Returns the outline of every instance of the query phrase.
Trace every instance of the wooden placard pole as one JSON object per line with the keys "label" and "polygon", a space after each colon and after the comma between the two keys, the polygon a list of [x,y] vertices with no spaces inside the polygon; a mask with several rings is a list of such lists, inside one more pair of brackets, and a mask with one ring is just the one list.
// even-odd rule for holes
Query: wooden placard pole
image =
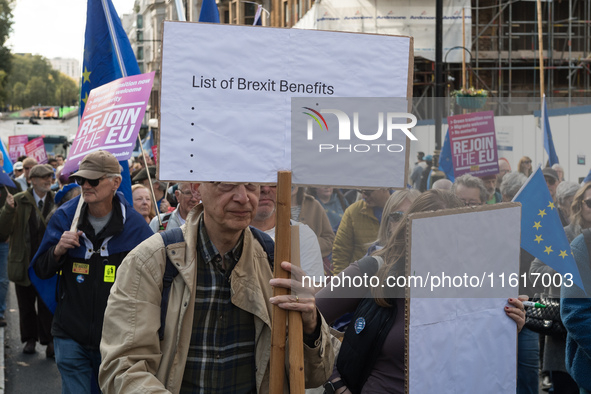
{"label": "wooden placard pole", "polygon": [[[291,206],[291,171],[278,171],[277,193],[276,220],[275,253],[274,278],[290,278],[290,274],[281,267],[281,261],[291,261],[291,238],[290,228]],[[270,365],[270,393],[283,393],[285,374],[285,369],[284,365],[285,359],[286,325],[287,311],[280,308],[274,304],[273,308]],[[287,295],[290,291],[285,288],[275,287],[273,296]]]}
{"label": "wooden placard pole", "polygon": [[[303,327],[301,313],[297,311],[289,311],[288,316],[288,327],[289,365],[290,387],[290,394],[305,394],[304,356],[303,349]],[[301,268],[300,251],[299,226],[295,225],[291,227],[291,236],[292,258],[291,260],[292,266],[296,266]],[[301,298],[309,296],[301,294]]]}

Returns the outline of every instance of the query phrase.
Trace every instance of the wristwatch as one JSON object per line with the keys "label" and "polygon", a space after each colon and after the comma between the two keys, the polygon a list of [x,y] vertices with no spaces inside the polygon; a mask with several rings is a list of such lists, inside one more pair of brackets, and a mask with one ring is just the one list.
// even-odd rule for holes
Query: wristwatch
{"label": "wristwatch", "polygon": [[345,382],[343,380],[339,380],[335,382],[330,382],[330,381],[324,384],[324,394],[335,394],[337,390],[345,386]]}

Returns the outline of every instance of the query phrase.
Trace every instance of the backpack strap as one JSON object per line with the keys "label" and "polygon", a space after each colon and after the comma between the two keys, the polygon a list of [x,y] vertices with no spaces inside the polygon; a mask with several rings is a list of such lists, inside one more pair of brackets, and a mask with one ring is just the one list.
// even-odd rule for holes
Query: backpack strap
{"label": "backpack strap", "polygon": [[266,252],[271,270],[272,272],[274,269],[274,253],[275,243],[271,237],[266,233],[250,225],[249,228],[254,237],[261,245]]}
{"label": "backpack strap", "polygon": [[[171,286],[174,279],[178,275],[178,270],[174,265],[170,259],[166,251],[166,262],[165,271],[163,277],[163,286],[161,304],[161,324],[158,333],[161,341],[164,337],[165,323],[167,312]],[[184,241],[184,237],[181,228],[174,228],[160,233],[164,243],[165,248],[169,245],[182,242]]]}

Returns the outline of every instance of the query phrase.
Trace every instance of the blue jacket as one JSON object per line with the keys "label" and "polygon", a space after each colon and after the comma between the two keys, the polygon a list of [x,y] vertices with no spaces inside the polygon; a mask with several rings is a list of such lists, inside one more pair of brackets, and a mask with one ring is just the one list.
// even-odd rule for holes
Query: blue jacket
{"label": "blue jacket", "polygon": [[58,209],[51,218],[41,244],[29,267],[29,274],[31,281],[48,307],[54,314],[52,332],[54,336],[71,338],[84,345],[98,347],[100,340],[100,330],[86,330],[89,326],[102,327],[103,317],[109,293],[116,276],[116,271],[124,257],[141,242],[153,234],[143,217],[133,209],[120,192],[113,199],[113,214],[108,224],[99,234],[95,234],[88,220],[87,204],[83,204],[78,229],[84,232],[80,237],[80,246],[70,250],[58,261],[54,261],[53,252],[64,231],[69,231],[78,205],[79,197],[68,202]]}
{"label": "blue jacket", "polygon": [[[564,280],[561,289],[561,317],[567,330],[565,361],[566,369],[580,387],[591,390],[591,299],[577,286],[566,287]],[[581,233],[570,245],[584,285],[589,293],[591,289],[591,262],[584,238]]]}

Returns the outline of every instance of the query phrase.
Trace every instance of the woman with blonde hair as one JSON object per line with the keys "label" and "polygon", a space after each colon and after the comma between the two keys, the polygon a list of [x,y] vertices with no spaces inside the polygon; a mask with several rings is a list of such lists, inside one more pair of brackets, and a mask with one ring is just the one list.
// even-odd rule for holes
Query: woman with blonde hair
{"label": "woman with blonde hair", "polygon": [[526,156],[524,156],[519,160],[518,165],[518,172],[520,172],[524,174],[528,177],[532,174],[532,159]]}
{"label": "woman with blonde hair", "polygon": [[[405,393],[405,303],[404,288],[391,289],[394,293],[387,292],[388,286],[371,286],[371,297],[367,297],[368,288],[343,286],[332,289],[328,286],[316,294],[316,304],[326,321],[330,323],[346,312],[367,311],[364,321],[371,322],[364,326],[366,330],[377,334],[370,336],[372,343],[359,344],[360,336],[355,333],[356,324],[350,324],[346,332],[330,382],[337,393]],[[380,283],[386,283],[387,277],[405,275],[406,241],[406,226],[398,226],[388,239],[384,248],[376,252],[373,256],[381,257],[384,262],[375,275],[380,279]],[[450,192],[438,190],[430,190],[418,196],[403,216],[402,220],[412,213],[463,207],[463,202]],[[525,313],[521,301],[517,299],[509,299],[510,306],[506,306],[504,310],[507,316],[516,321],[517,329],[521,330],[525,321]],[[355,278],[370,274],[361,269],[361,260],[350,265],[339,275],[352,277],[351,283],[355,283]]]}
{"label": "woman with blonde hair", "polygon": [[421,194],[418,190],[414,189],[408,190],[399,190],[393,193],[388,199],[383,209],[382,220],[379,227],[377,240],[369,246],[368,254],[372,254],[375,251],[383,248],[392,233],[394,232],[403,216],[407,212],[411,205]]}
{"label": "woman with blonde hair", "polygon": [[152,203],[150,192],[146,186],[140,184],[132,185],[132,189],[133,205],[134,209],[143,216],[147,223],[149,224],[153,217],[155,217],[156,213]]}

